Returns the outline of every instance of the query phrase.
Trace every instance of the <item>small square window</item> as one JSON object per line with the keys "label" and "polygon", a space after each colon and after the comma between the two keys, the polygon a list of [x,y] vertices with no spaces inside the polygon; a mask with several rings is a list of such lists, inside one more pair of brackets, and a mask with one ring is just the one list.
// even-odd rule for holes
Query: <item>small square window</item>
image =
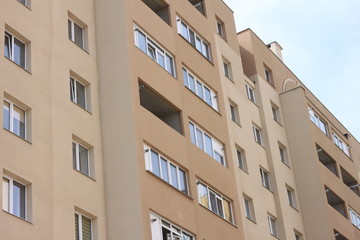
{"label": "small square window", "polygon": [[263,145],[262,137],[261,132],[261,131],[258,127],[254,126],[253,127],[254,138],[257,143],[261,145]]}
{"label": "small square window", "polygon": [[228,79],[232,80],[232,74],[231,65],[229,61],[225,60],[223,60],[223,64],[224,74]]}
{"label": "small square window", "polygon": [[74,137],[72,144],[72,150],[73,168],[78,171],[89,177],[94,178],[94,167],[93,158],[92,147],[88,144],[76,137]]}
{"label": "small square window", "polygon": [[[9,96],[7,97],[9,98],[5,98],[3,102],[3,127],[7,130],[24,139],[29,141],[30,139],[30,129],[29,124],[30,120],[30,109],[25,105],[20,102]],[[12,100],[9,99],[12,98]]]}
{"label": "small square window", "polygon": [[247,218],[252,221],[255,221],[255,215],[254,211],[253,200],[250,198],[244,195],[244,204],[245,214],[246,218]]}
{"label": "small square window", "polygon": [[87,32],[87,26],[78,19],[72,14],[69,11],[68,26],[68,38],[78,46],[83,49],[87,51],[88,51]]}
{"label": "small square window", "polygon": [[[15,63],[19,66],[28,71],[30,71],[30,41],[19,35],[20,34],[15,34],[15,30],[11,31],[6,30],[4,36],[4,56]],[[6,26],[6,28],[11,28],[7,26]]]}
{"label": "small square window", "polygon": [[256,103],[255,94],[254,89],[248,85],[246,83],[246,90],[248,99],[254,103]]}
{"label": "small square window", "polygon": [[76,212],[75,215],[75,239],[78,240],[92,240],[93,238],[93,223],[92,219],[82,214]]}
{"label": "small square window", "polygon": [[268,216],[268,221],[270,234],[276,237],[278,237],[277,225],[276,220],[274,217],[270,216]]}
{"label": "small square window", "polygon": [[25,220],[30,220],[31,216],[30,217],[31,190],[30,188],[31,184],[22,179],[15,176],[9,176],[13,174],[4,173],[3,180],[3,210]]}
{"label": "small square window", "polygon": [[245,171],[247,171],[247,164],[245,155],[245,151],[242,149],[237,147],[236,151],[238,163],[239,168]]}
{"label": "small square window", "polygon": [[262,168],[260,168],[260,173],[262,185],[269,190],[271,190],[269,175],[268,171],[267,171]]}

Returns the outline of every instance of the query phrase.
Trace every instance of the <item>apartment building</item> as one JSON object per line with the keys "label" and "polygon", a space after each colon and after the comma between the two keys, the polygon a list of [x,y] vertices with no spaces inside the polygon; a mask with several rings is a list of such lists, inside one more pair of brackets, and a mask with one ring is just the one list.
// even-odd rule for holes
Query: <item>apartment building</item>
{"label": "apartment building", "polygon": [[359,164],[359,143],[282,62],[280,45],[275,42],[267,46],[250,29],[236,34],[232,11],[222,0],[104,0],[100,1],[40,0],[4,0],[0,12],[0,25],[4,46],[0,66],[0,93],[3,99],[0,170],[3,179],[1,200],[0,227],[1,239],[64,239],[93,240],[108,239],[197,240],[240,239],[351,240],[360,239]]}

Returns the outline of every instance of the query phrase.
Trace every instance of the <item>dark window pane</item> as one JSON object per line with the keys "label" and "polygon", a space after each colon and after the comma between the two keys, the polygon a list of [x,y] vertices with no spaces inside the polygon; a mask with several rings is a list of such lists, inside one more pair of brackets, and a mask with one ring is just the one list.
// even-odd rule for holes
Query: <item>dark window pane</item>
{"label": "dark window pane", "polygon": [[86,109],[86,99],[85,86],[80,83],[77,80],[76,82],[76,90],[77,104],[81,106],[82,108]]}
{"label": "dark window pane", "polygon": [[13,181],[13,214],[22,218],[25,219],[25,186],[15,181]]}
{"label": "dark window pane", "polygon": [[178,185],[177,173],[177,169],[176,166],[175,166],[171,164],[170,163],[171,179],[172,182],[171,183],[174,187],[179,188]]}
{"label": "dark window pane", "polygon": [[88,149],[85,148],[80,145],[79,146],[79,155],[80,171],[86,175],[89,175],[89,162]]}
{"label": "dark window pane", "polygon": [[83,30],[80,26],[75,23],[74,24],[74,40],[75,44],[82,48],[84,47],[83,42]]}
{"label": "dark window pane", "polygon": [[167,161],[165,159],[161,158],[161,163],[162,179],[165,180],[167,182],[169,182],[169,177],[168,168]]}
{"label": "dark window pane", "polygon": [[22,67],[25,68],[25,44],[19,41],[18,39],[14,38],[14,46],[13,61]]}

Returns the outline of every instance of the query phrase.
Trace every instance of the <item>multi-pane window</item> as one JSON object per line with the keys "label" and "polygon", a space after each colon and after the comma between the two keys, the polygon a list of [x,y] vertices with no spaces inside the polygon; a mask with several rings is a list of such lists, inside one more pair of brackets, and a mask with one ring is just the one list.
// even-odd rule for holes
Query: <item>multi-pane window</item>
{"label": "multi-pane window", "polygon": [[279,153],[281,161],[282,162],[287,165],[289,165],[289,161],[287,156],[287,152],[285,147],[281,145],[281,147],[279,144]]}
{"label": "multi-pane window", "polygon": [[71,101],[75,103],[85,109],[87,109],[87,104],[86,97],[87,99],[86,92],[86,86],[77,80],[72,77],[70,77],[70,93]]}
{"label": "multi-pane window", "polygon": [[78,171],[88,176],[90,176],[90,164],[89,151],[88,149],[77,142],[72,142],[73,165],[73,168]]}
{"label": "multi-pane window", "polygon": [[210,156],[216,160],[216,161],[225,166],[224,147],[221,143],[218,142],[206,132],[192,122],[189,122],[190,134],[192,143],[194,144],[201,149]]}
{"label": "multi-pane window", "polygon": [[268,221],[270,234],[276,237],[278,237],[278,233],[277,228],[276,219],[274,217],[270,216],[268,216]]}
{"label": "multi-pane window", "polygon": [[224,24],[221,20],[217,19],[216,23],[216,27],[218,35],[219,35],[223,38],[226,39],[225,29],[225,25]]}
{"label": "multi-pane window", "polygon": [[223,66],[224,74],[228,79],[232,80],[233,76],[232,78],[232,71],[230,62],[226,60],[223,60]]}
{"label": "multi-pane window", "polygon": [[336,146],[337,145],[347,156],[351,157],[350,156],[349,148],[350,148],[347,144],[343,142],[344,141],[333,132],[332,134],[333,136],[333,140]]}
{"label": "multi-pane window", "polygon": [[82,26],[81,26],[73,20],[72,19],[68,19],[68,36],[70,40],[74,42],[77,46],[84,49],[85,47],[85,39],[84,30]]}
{"label": "multi-pane window", "polygon": [[237,148],[236,151],[237,159],[239,168],[245,171],[247,171],[247,166],[245,154],[245,151],[242,149]]}
{"label": "multi-pane window", "polygon": [[182,36],[206,58],[211,61],[211,57],[209,44],[204,40],[193,30],[182,20],[178,17],[177,18],[178,33]]}
{"label": "multi-pane window", "polygon": [[360,230],[360,214],[359,214],[354,210],[351,208],[349,208],[349,213],[350,219],[353,225]]}
{"label": "multi-pane window", "polygon": [[210,106],[218,112],[217,96],[215,92],[213,91],[205,84],[199,79],[194,74],[184,67],[182,69],[183,71],[184,85],[198,96]]}
{"label": "multi-pane window", "polygon": [[290,206],[295,208],[297,207],[295,194],[295,190],[289,187],[286,187],[287,196],[288,198],[288,202]]}
{"label": "multi-pane window", "polygon": [[170,222],[159,217],[152,213],[150,213],[150,222],[151,226],[152,240],[161,240],[159,239],[166,240],[195,240],[195,237],[191,234],[185,231],[181,228]]}
{"label": "multi-pane window", "polygon": [[245,87],[246,85],[246,90],[248,99],[254,103],[256,103],[255,94],[254,88],[253,88],[246,84]]}
{"label": "multi-pane window", "polygon": [[249,198],[246,196],[244,196],[244,204],[245,214],[246,218],[251,219],[249,220],[255,221],[255,216],[254,211],[253,200]]}
{"label": "multi-pane window", "polygon": [[79,213],[75,213],[75,240],[92,240],[93,238],[93,232],[92,228],[93,228],[92,220],[86,216],[83,215]]}
{"label": "multi-pane window", "polygon": [[230,222],[233,222],[232,209],[231,205],[231,201],[227,199],[218,193],[199,181],[198,181],[197,185],[198,191],[199,203],[210,210],[226,220]]}
{"label": "multi-pane window", "polygon": [[327,125],[324,120],[323,120],[316,114],[312,108],[308,107],[308,108],[310,119],[324,134],[328,135]]}
{"label": "multi-pane window", "polygon": [[3,103],[3,127],[8,130],[22,138],[25,139],[27,138],[26,133],[26,111],[21,108],[12,102],[8,100],[4,100]]}
{"label": "multi-pane window", "polygon": [[176,164],[172,162],[162,155],[153,149],[146,145],[144,145],[145,156],[146,168],[154,174],[166,182],[179,190],[185,194],[189,194],[188,190],[187,179],[187,175],[186,171],[181,168]]}
{"label": "multi-pane window", "polygon": [[257,143],[261,145],[263,145],[262,137],[261,132],[261,131],[258,127],[254,126],[253,125],[253,130],[254,138]]}
{"label": "multi-pane window", "polygon": [[265,70],[265,80],[271,84],[273,85],[274,84],[272,76],[272,74],[271,70],[270,70],[266,68],[265,68],[264,72]]}
{"label": "multi-pane window", "polygon": [[26,69],[26,44],[24,43],[16,37],[8,32],[5,32],[4,41],[4,56],[23,68]]}
{"label": "multi-pane window", "polygon": [[3,180],[3,210],[24,219],[27,219],[27,215],[26,196],[27,195],[26,191],[27,189],[25,185],[14,179],[10,177],[4,175]]}
{"label": "multi-pane window", "polygon": [[205,5],[204,0],[189,0],[190,3],[201,13],[205,16]]}
{"label": "multi-pane window", "polygon": [[271,188],[270,182],[268,170],[267,172],[265,169],[261,168],[260,169],[261,182],[264,187],[270,190]]}
{"label": "multi-pane window", "polygon": [[240,122],[239,116],[238,107],[236,104],[231,101],[230,101],[229,105],[230,115],[231,120],[239,124]]}
{"label": "multi-pane window", "polygon": [[137,47],[151,58],[156,62],[163,68],[173,76],[175,77],[175,65],[173,56],[169,53],[164,50],[160,45],[145,34],[143,30],[136,26],[134,26],[135,38],[135,43]]}

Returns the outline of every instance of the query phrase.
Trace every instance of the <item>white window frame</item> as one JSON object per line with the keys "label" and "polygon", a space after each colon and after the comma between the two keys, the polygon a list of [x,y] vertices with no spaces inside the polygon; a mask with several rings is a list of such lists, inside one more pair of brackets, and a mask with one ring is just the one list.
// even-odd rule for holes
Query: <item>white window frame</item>
{"label": "white window frame", "polygon": [[174,224],[167,220],[166,220],[151,212],[150,215],[151,232],[153,240],[158,239],[163,239],[163,235],[162,230],[164,228],[170,231],[171,236],[167,235],[167,240],[195,240],[195,239],[194,235],[184,230],[180,227]]}
{"label": "white window frame", "polygon": [[[188,26],[187,22],[186,24],[182,19],[181,20],[178,16],[176,17],[177,21],[178,34],[179,34],[185,39],[195,48],[206,58],[210,61],[212,60],[211,55],[211,53],[210,44],[201,37],[200,37],[198,33]],[[186,36],[182,33],[182,26],[184,26],[185,27],[187,31]],[[191,39],[190,35],[193,35],[194,37],[194,42],[191,41]]]}
{"label": "white window frame", "polygon": [[[26,220],[28,219],[28,192],[27,194],[28,189],[27,185],[18,180],[13,178],[6,175],[3,175],[3,210],[20,218]],[[18,215],[15,215],[14,210],[13,199],[13,195],[14,181],[23,186],[25,190],[24,197],[24,208],[25,214],[24,218]],[[7,206],[5,206],[6,202],[5,203],[4,197],[6,196],[4,186],[4,179],[7,179],[8,181],[8,191],[7,196],[8,194]]]}
{"label": "white window frame", "polygon": [[223,66],[224,76],[231,80],[233,80],[232,72],[231,63],[229,61],[225,60],[223,60]]}
{"label": "white window frame", "polygon": [[[174,187],[183,193],[189,196],[188,177],[188,172],[184,169],[178,166],[178,165],[171,161],[167,158],[154,149],[145,144],[144,145],[144,153],[146,169],[173,187]],[[156,175],[154,172],[151,156],[152,151],[158,155],[158,160],[159,170],[160,176]],[[165,160],[167,165],[166,170],[167,168],[168,180],[168,181],[165,179],[161,163],[161,159]],[[171,165],[175,167],[176,169],[176,177],[178,185],[177,187],[174,186],[171,169]],[[180,175],[180,171],[184,172],[185,182],[183,183],[179,180],[181,180]],[[184,183],[184,186],[183,186],[185,190],[181,190],[181,187]]]}
{"label": "white window frame", "polygon": [[[182,69],[183,71],[183,75],[186,74],[186,79],[184,75],[184,83],[185,87],[194,93],[204,101],[207,105],[211,106],[214,110],[218,111],[217,95],[216,94],[211,88],[198,78],[189,70],[185,67],[183,65]],[[206,89],[210,91],[211,103],[210,105],[208,101],[206,101],[206,97],[205,93]],[[194,89],[191,89],[190,78],[194,79]],[[198,87],[198,84],[201,85],[201,91]]]}
{"label": "white window frame", "polygon": [[[190,125],[194,126],[194,130],[195,130],[194,134],[195,138],[193,142],[197,147],[201,149],[210,156],[214,159],[221,164],[226,167],[226,162],[224,149],[224,145],[215,140],[214,137],[210,134],[206,132],[194,123],[191,121],[189,121],[190,134],[192,137],[191,129]],[[212,147],[211,151],[212,155],[210,155],[207,151],[205,141],[205,136],[206,136],[211,139]],[[201,135],[202,142],[203,148],[201,148],[197,135],[197,133],[200,133]],[[220,162],[215,158],[216,154],[218,154],[222,159],[222,163],[220,160]]]}
{"label": "white window frame", "polygon": [[349,208],[349,218],[351,222],[354,226],[360,230],[360,214],[355,211],[355,210],[350,207]]}
{"label": "white window frame", "polygon": [[[21,107],[13,102],[5,98],[3,101],[8,103],[9,105],[10,103],[9,111],[10,119],[10,126],[9,131],[22,138],[26,140],[27,140],[27,110],[25,110]],[[14,106],[15,106],[24,112],[24,137],[15,133],[14,130],[13,120],[14,112]]]}
{"label": "white window frame", "polygon": [[86,215],[80,213],[76,211],[75,210],[75,214],[78,215],[78,226],[79,240],[83,240],[82,223],[82,218],[83,216],[88,219],[90,220],[91,228],[91,240],[95,239],[94,238],[93,235],[94,237],[93,230],[93,219],[89,217]]}
{"label": "white window frame", "polygon": [[245,217],[250,220],[254,222],[255,222],[255,215],[254,211],[253,200],[250,198],[246,196],[243,197],[244,209]]}
{"label": "white window frame", "polygon": [[263,146],[263,142],[261,129],[254,125],[253,126],[253,131],[255,142],[256,142],[262,146]]}
{"label": "white window frame", "polygon": [[310,119],[324,134],[328,136],[328,127],[326,122],[321,118],[320,118],[318,114],[316,114],[314,110],[310,107],[308,107],[308,108]]}
{"label": "white window frame", "polygon": [[338,138],[338,135],[333,132],[332,133],[333,137],[333,141],[335,145],[341,149],[348,157],[350,157],[350,153],[349,150],[350,146],[345,143],[339,136]]}
{"label": "white window frame", "polygon": [[261,167],[260,168],[260,173],[262,186],[271,191],[271,184],[270,180],[269,173],[268,171]]}
{"label": "white window frame", "polygon": [[247,84],[245,84],[246,88],[247,96],[250,101],[256,104],[255,92],[254,88],[250,86]]}
{"label": "white window frame", "polygon": [[[91,177],[91,173],[92,169],[91,170],[90,155],[90,149],[82,144],[74,140],[73,139],[72,143],[75,144],[75,150],[76,154],[75,159],[75,167],[74,169],[83,174],[89,177]],[[80,153],[79,146],[80,146],[87,150],[87,158],[88,172],[87,174],[82,172],[80,168]],[[74,159],[72,160],[74,161]],[[74,164],[74,162],[72,163]]]}
{"label": "white window frame", "polygon": [[[8,38],[11,45],[8,50],[9,50],[9,59],[13,62],[17,64],[19,66],[26,70],[27,68],[27,44],[25,43],[13,34],[7,31],[5,31],[4,38]],[[23,44],[24,44],[24,66],[22,66],[19,64],[15,62],[14,55],[14,51],[15,51],[14,47],[15,43],[14,44],[15,39]]]}
{"label": "white window frame", "polygon": [[216,22],[216,27],[218,35],[225,39],[226,39],[225,24],[221,21],[217,19]]}
{"label": "white window frame", "polygon": [[294,208],[297,209],[297,203],[296,199],[295,190],[287,186],[286,185],[286,189],[288,201],[289,205]]}
{"label": "white window frame", "polygon": [[278,237],[278,233],[277,226],[276,218],[268,215],[268,222],[270,234],[275,237]]}
{"label": "white window frame", "polygon": [[240,120],[238,108],[238,105],[234,103],[231,100],[229,103],[230,119],[234,122],[238,124],[240,124]]}
{"label": "white window frame", "polygon": [[238,164],[239,168],[247,172],[247,163],[246,159],[245,152],[244,150],[238,147],[236,147],[236,157]]}
{"label": "white window frame", "polygon": [[[83,49],[85,49],[85,30],[83,26],[76,21],[71,18],[68,18],[68,20],[70,23],[70,34],[69,39],[73,42],[78,46]],[[81,45],[76,44],[75,39],[75,24],[79,27],[81,28]]]}
{"label": "white window frame", "polygon": [[265,80],[272,85],[274,84],[272,73],[272,71],[266,67],[264,69],[265,76]]}
{"label": "white window frame", "polygon": [[[172,54],[164,50],[164,48],[154,40],[147,35],[141,28],[135,25],[134,26],[134,35],[135,45],[149,57],[154,61],[161,67],[171,75],[176,78],[176,67],[175,60]],[[146,37],[145,38],[146,52],[140,48],[140,44],[138,35],[139,33]],[[163,65],[161,63],[158,58],[158,54],[162,56],[164,60]],[[154,53],[154,56],[151,56],[151,54],[149,54],[149,47],[153,49]],[[170,59],[171,64],[168,67],[167,58]]]}
{"label": "white window frame", "polygon": [[272,112],[273,120],[280,124],[281,124],[281,119],[279,107],[278,108],[275,104],[271,103],[271,108]]}
{"label": "white window frame", "polygon": [[20,3],[29,8],[31,7],[31,0],[24,0],[24,4],[21,0],[18,0]]}
{"label": "white window frame", "polygon": [[289,166],[289,161],[286,147],[283,147],[285,146],[279,144],[279,153],[281,162],[288,166]]}
{"label": "white window frame", "polygon": [[[214,190],[209,187],[204,183],[199,180],[197,181],[198,195],[198,200],[200,205],[205,207],[219,216],[225,220],[231,222],[229,223],[233,223],[234,221],[233,209],[232,205],[232,201],[225,197],[220,194]],[[207,194],[207,200],[208,206],[203,205],[201,202],[199,189],[199,185],[206,188]],[[218,209],[218,202],[217,200],[221,201],[222,214],[222,216],[218,210],[216,212],[216,209],[212,209],[212,206],[210,197],[210,193],[213,193],[215,196],[216,204]],[[231,219],[229,220],[225,218],[225,206],[224,201],[228,202],[229,204],[229,211]]]}
{"label": "white window frame", "polygon": [[77,88],[77,84],[75,83],[78,83],[84,87],[84,95],[85,105],[84,109],[87,110],[88,108],[88,104],[87,97],[88,99],[87,92],[87,88],[88,86],[84,84],[80,81],[78,80],[74,77],[70,76],[70,90],[74,99],[71,99],[72,103],[73,102],[82,108],[84,108],[78,103]]}

